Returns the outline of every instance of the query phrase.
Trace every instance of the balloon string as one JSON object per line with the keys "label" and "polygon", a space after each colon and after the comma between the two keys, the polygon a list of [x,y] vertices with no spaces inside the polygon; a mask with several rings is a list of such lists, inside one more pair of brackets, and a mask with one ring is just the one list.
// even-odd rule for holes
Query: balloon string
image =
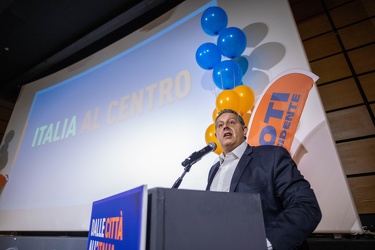
{"label": "balloon string", "polygon": [[[210,83],[211,89],[211,93],[215,96],[215,100],[217,97],[217,92],[215,86],[216,86],[214,82],[215,81],[211,81],[211,85]],[[211,71],[211,78],[212,80],[213,71]]]}

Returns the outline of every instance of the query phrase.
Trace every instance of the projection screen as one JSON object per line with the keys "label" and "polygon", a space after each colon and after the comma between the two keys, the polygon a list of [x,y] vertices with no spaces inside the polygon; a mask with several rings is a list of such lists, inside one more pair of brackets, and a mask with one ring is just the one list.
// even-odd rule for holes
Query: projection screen
{"label": "projection screen", "polygon": [[[200,0],[188,0],[144,27],[93,55],[61,71],[24,86],[17,101],[4,138],[12,139],[7,142],[9,158],[6,167],[1,171],[10,177],[0,195],[0,231],[88,231],[92,202],[145,184],[149,187],[171,187],[184,170],[180,163],[193,152],[206,146],[205,133],[212,120],[216,97],[220,90],[214,87],[210,71],[199,67],[195,59],[195,52],[200,45],[207,42],[216,43],[217,37],[208,35],[201,29],[200,18],[204,10],[217,4],[227,12],[229,21],[228,26],[241,28],[247,36],[247,45],[244,55],[252,63],[243,78],[243,84],[253,88],[258,103],[269,86],[280,76],[290,71],[309,72],[310,68],[287,0],[216,1]],[[361,232],[361,226],[329,129],[316,87],[312,86],[290,152],[297,162],[301,171],[310,182],[317,195],[324,217],[316,232]],[[204,190],[211,165],[218,159],[216,153],[211,153],[194,165],[181,184],[180,189]]]}

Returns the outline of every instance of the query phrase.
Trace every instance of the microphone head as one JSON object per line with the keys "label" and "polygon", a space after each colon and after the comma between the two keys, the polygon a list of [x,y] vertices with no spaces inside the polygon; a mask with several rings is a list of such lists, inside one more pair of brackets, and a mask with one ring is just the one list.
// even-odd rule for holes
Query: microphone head
{"label": "microphone head", "polygon": [[215,142],[211,142],[208,144],[209,146],[212,150],[213,151],[215,151],[217,148],[217,144]]}

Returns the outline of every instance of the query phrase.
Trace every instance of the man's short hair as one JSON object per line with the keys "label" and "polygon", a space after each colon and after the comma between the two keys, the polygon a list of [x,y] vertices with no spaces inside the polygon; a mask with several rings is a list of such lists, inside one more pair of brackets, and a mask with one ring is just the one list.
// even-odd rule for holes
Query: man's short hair
{"label": "man's short hair", "polygon": [[231,113],[235,115],[240,123],[241,123],[242,126],[245,126],[245,123],[241,115],[240,115],[235,111],[231,109],[225,109],[220,111],[215,119],[215,128],[216,126],[217,119],[223,114],[226,113]]}

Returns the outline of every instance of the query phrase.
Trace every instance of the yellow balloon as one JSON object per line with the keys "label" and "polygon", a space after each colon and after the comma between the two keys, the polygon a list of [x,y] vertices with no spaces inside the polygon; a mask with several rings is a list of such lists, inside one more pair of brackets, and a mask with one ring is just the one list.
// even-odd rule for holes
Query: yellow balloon
{"label": "yellow balloon", "polygon": [[244,114],[246,113],[253,108],[255,100],[255,95],[252,89],[249,87],[245,85],[235,86],[234,91],[238,94],[239,98],[239,104],[240,102],[239,112],[240,114]]}
{"label": "yellow balloon", "polygon": [[235,112],[239,112],[240,104],[240,98],[238,94],[233,90],[222,90],[218,95],[216,99],[216,107],[218,111],[220,111],[226,109],[231,109],[237,111]]}
{"label": "yellow balloon", "polygon": [[241,115],[245,123],[245,124],[247,128],[251,117],[251,113],[245,113]]}
{"label": "yellow balloon", "polygon": [[215,108],[213,111],[212,115],[212,119],[215,124],[215,122],[216,118],[218,114],[218,110]]}
{"label": "yellow balloon", "polygon": [[205,140],[206,144],[212,142],[216,143],[217,147],[215,151],[214,152],[219,155],[223,151],[222,148],[218,142],[218,141],[215,135],[216,131],[215,129],[215,125],[214,123],[210,125],[209,125],[207,129],[206,128],[205,136]]}

